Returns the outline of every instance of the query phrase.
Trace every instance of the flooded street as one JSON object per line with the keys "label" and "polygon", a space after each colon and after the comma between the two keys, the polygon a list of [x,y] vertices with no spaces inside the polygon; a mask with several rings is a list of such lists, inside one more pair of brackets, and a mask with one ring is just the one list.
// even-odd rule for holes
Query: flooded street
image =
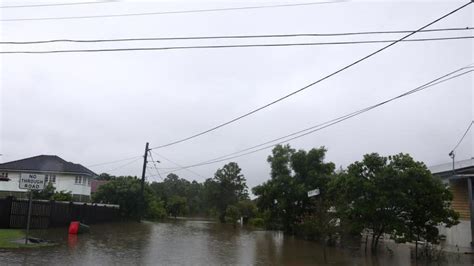
{"label": "flooded street", "polygon": [[[316,243],[286,236],[278,232],[248,230],[243,228],[237,228],[208,221],[180,220],[174,222],[158,223],[130,223],[99,225],[93,225],[89,234],[74,236],[68,236],[66,228],[35,231],[34,235],[47,238],[59,242],[60,246],[28,250],[0,250],[0,265],[9,265],[25,264],[34,265],[171,265],[298,265],[404,265],[415,264],[410,261],[408,248],[404,246],[393,246],[390,252],[386,247],[382,247],[378,257],[367,256],[360,250],[347,248],[343,249],[327,248],[327,261],[325,263],[322,247]],[[473,265],[470,255],[452,255],[449,260],[440,264],[444,265]]]}

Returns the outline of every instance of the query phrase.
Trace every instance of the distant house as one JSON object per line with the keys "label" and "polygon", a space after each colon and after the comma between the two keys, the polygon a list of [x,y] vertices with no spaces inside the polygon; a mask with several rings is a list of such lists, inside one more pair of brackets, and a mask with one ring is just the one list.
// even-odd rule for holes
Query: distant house
{"label": "distant house", "polygon": [[65,190],[72,193],[74,201],[86,201],[90,200],[91,192],[91,183],[96,174],[87,168],[81,165],[66,161],[59,157],[54,155],[41,155],[0,164],[0,176],[10,181],[0,181],[0,197],[11,196],[22,197],[26,197],[26,191],[19,188],[19,184],[20,174],[30,173],[41,174],[45,176],[45,182],[53,184],[57,191]]}
{"label": "distant house", "polygon": [[95,192],[96,193],[100,186],[101,186],[108,183],[109,182],[111,181],[107,180],[92,180],[91,185],[91,194],[92,196]]}
{"label": "distant house", "polygon": [[473,189],[474,169],[474,158],[471,159],[455,162],[453,171],[453,164],[449,163],[433,166],[429,168],[433,175],[438,176],[449,186],[453,194],[452,208],[460,214],[460,223],[452,228],[441,228],[440,233],[446,236],[446,243],[450,245],[462,247],[472,247],[474,237],[474,222]]}

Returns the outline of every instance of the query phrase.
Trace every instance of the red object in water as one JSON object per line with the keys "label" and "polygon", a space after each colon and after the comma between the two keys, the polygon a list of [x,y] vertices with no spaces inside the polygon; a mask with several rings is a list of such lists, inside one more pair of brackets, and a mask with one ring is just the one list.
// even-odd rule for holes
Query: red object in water
{"label": "red object in water", "polygon": [[80,224],[81,223],[77,221],[73,221],[70,223],[69,230],[69,234],[76,234],[74,235],[78,234]]}

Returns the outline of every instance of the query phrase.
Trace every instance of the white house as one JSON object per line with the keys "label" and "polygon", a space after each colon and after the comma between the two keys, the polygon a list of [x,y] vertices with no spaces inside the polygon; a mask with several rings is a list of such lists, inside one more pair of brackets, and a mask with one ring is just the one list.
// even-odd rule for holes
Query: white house
{"label": "white house", "polygon": [[57,191],[65,190],[72,193],[74,201],[89,201],[91,194],[91,181],[97,175],[92,171],[81,165],[66,161],[59,157],[54,155],[41,155],[0,164],[0,178],[7,181],[0,182],[0,197],[10,196],[25,197],[26,189],[19,189],[19,183],[20,175],[27,173],[41,174],[45,175],[45,182],[53,184]]}

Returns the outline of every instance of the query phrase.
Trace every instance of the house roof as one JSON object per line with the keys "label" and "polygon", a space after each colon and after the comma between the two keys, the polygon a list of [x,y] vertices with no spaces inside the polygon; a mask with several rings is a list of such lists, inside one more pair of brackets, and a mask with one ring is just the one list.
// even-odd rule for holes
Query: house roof
{"label": "house roof", "polygon": [[76,164],[71,162],[68,162],[59,157],[55,155],[40,155],[32,157],[0,164],[0,170],[6,170],[18,172],[24,171],[41,172],[61,173],[82,174],[80,175],[96,176],[97,174],[85,167],[80,164]]}
{"label": "house roof", "polygon": [[[466,173],[466,174],[473,173],[474,173],[474,158],[472,158],[465,160],[455,161],[455,169],[457,174]],[[433,174],[438,175],[447,175],[451,174],[453,169],[453,165],[451,161],[450,163],[446,163],[429,167],[429,169]]]}

